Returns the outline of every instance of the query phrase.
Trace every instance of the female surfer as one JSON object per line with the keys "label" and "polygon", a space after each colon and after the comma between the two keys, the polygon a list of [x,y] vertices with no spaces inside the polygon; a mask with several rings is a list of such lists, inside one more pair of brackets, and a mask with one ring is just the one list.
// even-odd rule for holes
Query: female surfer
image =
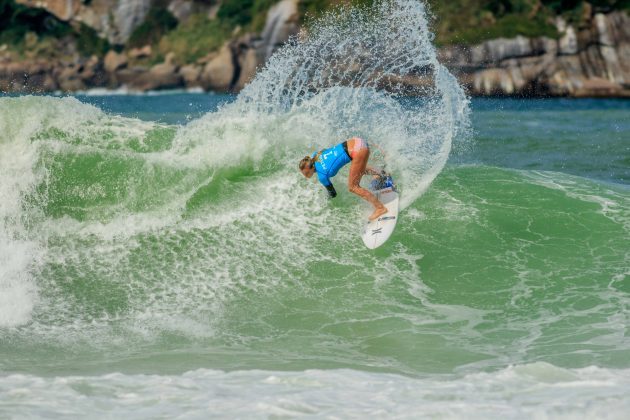
{"label": "female surfer", "polygon": [[356,136],[342,143],[314,154],[310,157],[306,155],[299,163],[299,169],[306,178],[311,178],[315,172],[321,184],[327,189],[330,198],[334,198],[337,194],[330,178],[334,177],[342,167],[351,161],[348,183],[349,191],[359,196],[374,206],[374,212],[369,216],[369,220],[374,220],[386,213],[387,209],[372,193],[360,186],[361,179],[364,174],[381,175],[377,171],[367,166],[370,153],[370,147],[366,141]]}

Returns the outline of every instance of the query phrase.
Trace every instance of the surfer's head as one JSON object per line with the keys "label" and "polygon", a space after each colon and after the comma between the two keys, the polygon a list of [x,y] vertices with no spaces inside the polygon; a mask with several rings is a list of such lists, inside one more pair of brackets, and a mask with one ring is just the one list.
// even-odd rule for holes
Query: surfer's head
{"label": "surfer's head", "polygon": [[304,158],[300,160],[299,165],[299,169],[303,175],[307,178],[311,178],[315,171],[314,165],[315,161],[316,160],[308,156],[305,156]]}

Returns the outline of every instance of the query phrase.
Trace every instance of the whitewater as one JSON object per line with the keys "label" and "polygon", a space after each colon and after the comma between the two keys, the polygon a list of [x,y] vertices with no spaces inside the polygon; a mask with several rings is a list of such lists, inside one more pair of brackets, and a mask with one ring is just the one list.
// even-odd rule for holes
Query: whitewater
{"label": "whitewater", "polygon": [[[308,26],[308,31],[279,50],[239,96],[174,93],[170,95],[57,97],[41,96],[0,97],[0,417],[205,418],[331,417],[436,418],[624,418],[630,408],[630,281],[630,162],[628,158],[630,107],[626,101],[471,101],[437,57],[425,4],[410,0],[385,0],[372,7],[335,9]],[[325,190],[300,176],[296,164],[302,156],[356,135],[380,145],[373,162],[390,170],[398,180],[404,208],[395,235],[374,253],[365,249],[359,236],[366,204],[341,189],[336,200],[327,200]],[[421,83],[407,84],[409,75],[422,75]],[[345,185],[348,172],[341,171],[337,185]]]}

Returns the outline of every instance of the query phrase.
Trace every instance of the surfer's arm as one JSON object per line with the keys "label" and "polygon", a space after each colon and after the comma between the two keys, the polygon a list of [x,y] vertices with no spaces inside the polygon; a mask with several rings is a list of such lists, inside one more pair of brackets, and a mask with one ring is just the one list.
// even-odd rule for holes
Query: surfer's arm
{"label": "surfer's arm", "polygon": [[331,198],[335,198],[337,195],[337,193],[332,183],[328,184],[330,185],[325,185],[325,187],[328,193],[330,199]]}
{"label": "surfer's arm", "polygon": [[318,172],[317,175],[320,182],[326,189],[328,193],[329,198],[335,198],[337,194],[335,189],[329,177],[323,174]]}

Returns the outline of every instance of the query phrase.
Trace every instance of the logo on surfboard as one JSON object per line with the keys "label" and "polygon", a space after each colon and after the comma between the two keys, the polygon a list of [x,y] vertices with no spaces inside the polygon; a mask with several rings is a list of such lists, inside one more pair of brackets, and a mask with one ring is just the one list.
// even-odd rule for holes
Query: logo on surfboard
{"label": "logo on surfboard", "polygon": [[383,245],[393,233],[398,217],[399,196],[392,178],[387,173],[383,172],[380,176],[375,176],[372,180],[369,188],[374,194],[387,208],[387,212],[380,217],[373,220],[367,220],[363,226],[362,235],[362,240],[368,249],[375,249]]}

